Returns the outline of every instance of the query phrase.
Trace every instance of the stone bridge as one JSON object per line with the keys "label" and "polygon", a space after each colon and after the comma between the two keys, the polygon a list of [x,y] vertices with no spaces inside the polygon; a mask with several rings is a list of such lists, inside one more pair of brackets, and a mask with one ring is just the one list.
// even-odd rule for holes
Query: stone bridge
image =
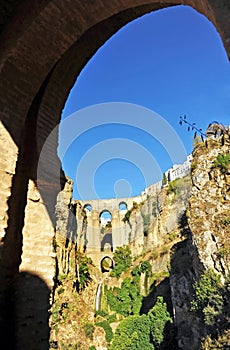
{"label": "stone bridge", "polygon": [[[0,238],[0,327],[2,348],[23,350],[27,349],[40,350],[49,348],[49,326],[48,321],[51,296],[54,285],[54,277],[56,273],[56,264],[53,243],[55,232],[55,207],[57,195],[63,187],[65,181],[57,155],[58,131],[56,127],[60,121],[61,113],[70,90],[84,66],[102,44],[127,23],[148,12],[175,5],[189,5],[209,19],[219,32],[228,55],[230,55],[230,10],[228,1],[202,0],[93,0],[89,1],[75,0],[8,0],[0,0],[0,113],[1,117],[0,128]],[[48,136],[50,136],[44,159],[39,158]],[[113,225],[118,225],[120,219],[118,211],[113,217]],[[119,244],[119,239],[114,238],[114,244]],[[91,221],[98,219],[94,214]]]}
{"label": "stone bridge", "polygon": [[[131,209],[135,203],[139,204],[148,196],[145,194],[142,195],[129,198],[122,198],[106,199],[83,201],[80,202],[85,211],[87,218],[87,222],[86,239],[87,243],[86,248],[86,252],[87,256],[91,257],[95,264],[99,267],[102,259],[106,256],[113,257],[113,251],[118,247],[129,243],[129,239],[130,227],[127,222],[124,222],[123,219],[127,211]],[[110,219],[103,219],[103,213],[109,213]]]}

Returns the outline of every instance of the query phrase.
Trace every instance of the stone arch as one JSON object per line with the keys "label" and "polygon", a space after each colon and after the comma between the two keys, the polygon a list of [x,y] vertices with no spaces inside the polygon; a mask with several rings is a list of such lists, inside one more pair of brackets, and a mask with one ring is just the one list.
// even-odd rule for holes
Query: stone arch
{"label": "stone arch", "polygon": [[[212,8],[208,1],[192,0],[166,0],[160,3],[158,1],[142,0],[137,1],[134,6],[131,0],[116,1],[109,3],[102,1],[95,7],[95,3],[80,6],[74,1],[67,7],[63,0],[55,1],[43,1],[41,5],[37,0],[32,8],[30,1],[24,0],[17,13],[17,17],[11,18],[13,10],[9,8],[9,22],[5,23],[4,32],[1,37],[2,48],[0,60],[2,69],[0,82],[5,85],[0,86],[3,99],[3,104],[6,103],[7,111],[4,115],[4,122],[15,142],[20,146],[20,137],[27,112],[35,95],[47,77],[49,77],[37,113],[37,119],[31,128],[35,128],[36,133],[37,153],[39,153],[49,133],[59,122],[62,109],[71,88],[81,70],[98,48],[113,34],[124,25],[134,19],[146,13],[166,7],[183,4],[188,5],[207,16],[220,32],[226,47],[230,53],[230,39],[224,36],[229,32],[226,18],[230,11],[226,8]],[[50,168],[46,170],[47,180],[60,190],[59,179],[52,179],[53,168],[61,167],[56,157],[57,139],[57,134],[55,134],[47,162]],[[44,191],[44,196],[48,189],[46,178],[42,180]],[[12,117],[18,120],[17,125],[12,125],[10,120]],[[52,27],[43,19],[48,17],[52,23]],[[20,15],[24,17],[23,24],[19,21]],[[20,23],[20,30],[11,31],[16,28]],[[41,22],[43,26],[43,32],[41,32]],[[15,76],[19,77],[15,84]],[[49,211],[52,212],[54,203]]]}
{"label": "stone arch", "polygon": [[128,206],[126,202],[125,201],[121,201],[119,204],[119,210],[121,211],[128,210]]}
{"label": "stone arch", "polygon": [[112,268],[113,270],[114,264],[114,263],[113,259],[109,256],[104,256],[101,261],[100,265],[101,267],[101,271],[104,272],[109,272]]}
{"label": "stone arch", "polygon": [[[101,251],[105,251],[112,252],[113,250],[113,245],[112,226],[112,215],[110,211],[106,209],[105,209],[101,211],[99,215],[100,224],[101,240]],[[107,213],[111,216],[111,220],[110,217],[106,223],[106,218],[104,222],[101,220],[101,216],[106,213]]]}
{"label": "stone arch", "polygon": [[[103,223],[101,219],[104,218],[105,218],[105,222],[106,221],[112,223],[112,215],[111,211],[107,209],[102,209],[104,210],[100,211],[99,216],[99,220],[100,224],[105,225],[107,224],[105,223]],[[108,218],[108,220],[106,220],[107,216]]]}
{"label": "stone arch", "polygon": [[[37,153],[39,154],[46,139],[49,134],[59,122],[61,113],[70,90],[83,67],[101,45],[113,34],[125,24],[143,14],[166,7],[182,4],[191,6],[198,11],[206,15],[220,32],[230,54],[230,40],[225,42],[226,24],[221,15],[222,10],[212,9],[208,1],[190,0],[185,1],[177,0],[166,0],[160,3],[156,1],[139,0],[134,8],[132,1],[128,0],[104,6],[103,1],[91,12],[89,8],[80,7],[81,17],[86,21],[73,29],[73,25],[69,24],[68,18],[79,18],[79,9],[75,2],[68,9],[64,4],[61,0],[58,9],[62,8],[61,17],[55,13],[55,19],[51,13],[51,9],[57,8],[52,0],[42,8],[38,14],[35,10],[37,16],[42,18],[49,13],[54,25],[47,32],[52,34],[50,38],[46,38],[46,45],[38,45],[31,54],[31,47],[36,41],[41,42],[39,26],[30,19],[30,28],[34,35],[28,38],[23,31],[23,24],[20,33],[16,33],[13,42],[17,42],[19,34],[23,33],[21,42],[17,47],[15,57],[9,59],[7,50],[3,50],[3,77],[0,81],[4,84],[8,80],[7,87],[12,85],[8,78],[7,63],[17,71],[17,66],[25,66],[24,62],[25,58],[27,63],[25,71],[22,69],[22,75],[32,76],[31,88],[25,91],[25,87],[13,84],[18,94],[23,93],[17,100],[19,104],[23,101],[23,105],[17,106],[17,111],[21,111],[21,119],[23,124],[25,112],[29,109],[31,101],[44,80],[49,76],[37,113],[37,119],[32,127],[36,130]],[[54,135],[47,161],[49,168],[44,170],[45,178],[40,180],[40,189],[44,197],[49,198],[47,192],[51,186],[47,186],[47,183],[52,183],[52,189],[61,190],[60,179],[51,177],[53,173],[61,173],[61,165],[56,156],[58,129]],[[21,129],[17,132],[14,128],[10,128],[16,140],[20,142]],[[41,63],[36,66],[36,75],[34,68],[34,61],[39,60],[45,56],[46,62]],[[55,202],[51,202],[48,210],[51,216],[54,209]],[[6,32],[12,28],[7,26],[3,38],[3,44],[8,37]],[[4,86],[1,91],[6,91],[6,98],[13,95]],[[24,1],[23,9],[30,8],[29,1]],[[19,75],[18,83],[25,81],[25,77]],[[65,37],[58,21],[64,25],[65,31]],[[48,42],[55,37],[59,37],[57,41]],[[15,107],[15,101],[11,100],[9,104]],[[10,115],[16,118],[15,112],[10,111]],[[88,18],[88,12],[95,14]],[[21,49],[24,55],[18,55]],[[227,9],[223,9],[225,17]],[[6,120],[6,126],[10,122]]]}
{"label": "stone arch", "polygon": [[88,212],[92,212],[92,205],[90,204],[85,204],[84,207],[84,209],[88,211]]}

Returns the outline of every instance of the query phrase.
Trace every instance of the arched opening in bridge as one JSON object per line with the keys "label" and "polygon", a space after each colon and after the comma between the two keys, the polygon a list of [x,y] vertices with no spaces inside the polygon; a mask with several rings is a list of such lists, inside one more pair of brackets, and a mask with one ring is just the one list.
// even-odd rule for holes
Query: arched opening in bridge
{"label": "arched opening in bridge", "polygon": [[91,213],[92,211],[92,206],[90,204],[86,204],[85,206],[84,204],[84,208],[86,211]]}
{"label": "arched opening in bridge", "polygon": [[107,256],[105,256],[101,261],[101,270],[104,274],[104,272],[109,272],[112,268],[113,270],[114,262],[113,264],[113,259],[111,257]]}
{"label": "arched opening in bridge", "polygon": [[120,202],[119,205],[119,210],[122,211],[127,211],[128,209],[127,204],[124,202]]}
{"label": "arched opening in bridge", "polygon": [[106,209],[102,211],[99,216],[100,227],[101,241],[101,251],[113,251],[113,246],[112,227],[112,217],[111,213],[107,210]]}

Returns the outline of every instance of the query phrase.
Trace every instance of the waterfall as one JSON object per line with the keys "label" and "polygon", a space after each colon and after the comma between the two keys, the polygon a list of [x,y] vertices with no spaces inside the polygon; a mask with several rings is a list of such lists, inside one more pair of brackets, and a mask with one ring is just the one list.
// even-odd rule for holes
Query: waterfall
{"label": "waterfall", "polygon": [[100,309],[101,299],[102,283],[99,283],[97,287],[96,298],[95,307],[96,311],[99,311]]}

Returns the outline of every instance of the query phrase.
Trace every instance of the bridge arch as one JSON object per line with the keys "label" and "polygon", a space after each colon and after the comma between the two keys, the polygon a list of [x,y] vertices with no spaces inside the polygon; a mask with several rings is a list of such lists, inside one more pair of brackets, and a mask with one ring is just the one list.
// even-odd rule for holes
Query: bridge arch
{"label": "bridge arch", "polygon": [[100,228],[101,236],[101,251],[113,252],[113,244],[112,225],[112,215],[110,211],[106,209],[105,209],[101,211],[99,215]]}
{"label": "bridge arch", "polygon": [[99,221],[101,225],[106,226],[107,224],[111,224],[112,226],[112,216],[111,211],[110,211],[107,209],[103,209],[99,214]]}
{"label": "bridge arch", "polygon": [[92,205],[90,204],[85,204],[84,207],[84,209],[88,211],[88,212],[92,212]]}
{"label": "bridge arch", "polygon": [[113,270],[114,264],[114,263],[113,259],[109,256],[104,256],[106,257],[103,257],[100,264],[101,266],[101,271],[104,272],[109,272],[112,268]]}
{"label": "bridge arch", "polygon": [[128,206],[126,202],[122,201],[119,203],[119,210],[122,211],[128,210]]}

